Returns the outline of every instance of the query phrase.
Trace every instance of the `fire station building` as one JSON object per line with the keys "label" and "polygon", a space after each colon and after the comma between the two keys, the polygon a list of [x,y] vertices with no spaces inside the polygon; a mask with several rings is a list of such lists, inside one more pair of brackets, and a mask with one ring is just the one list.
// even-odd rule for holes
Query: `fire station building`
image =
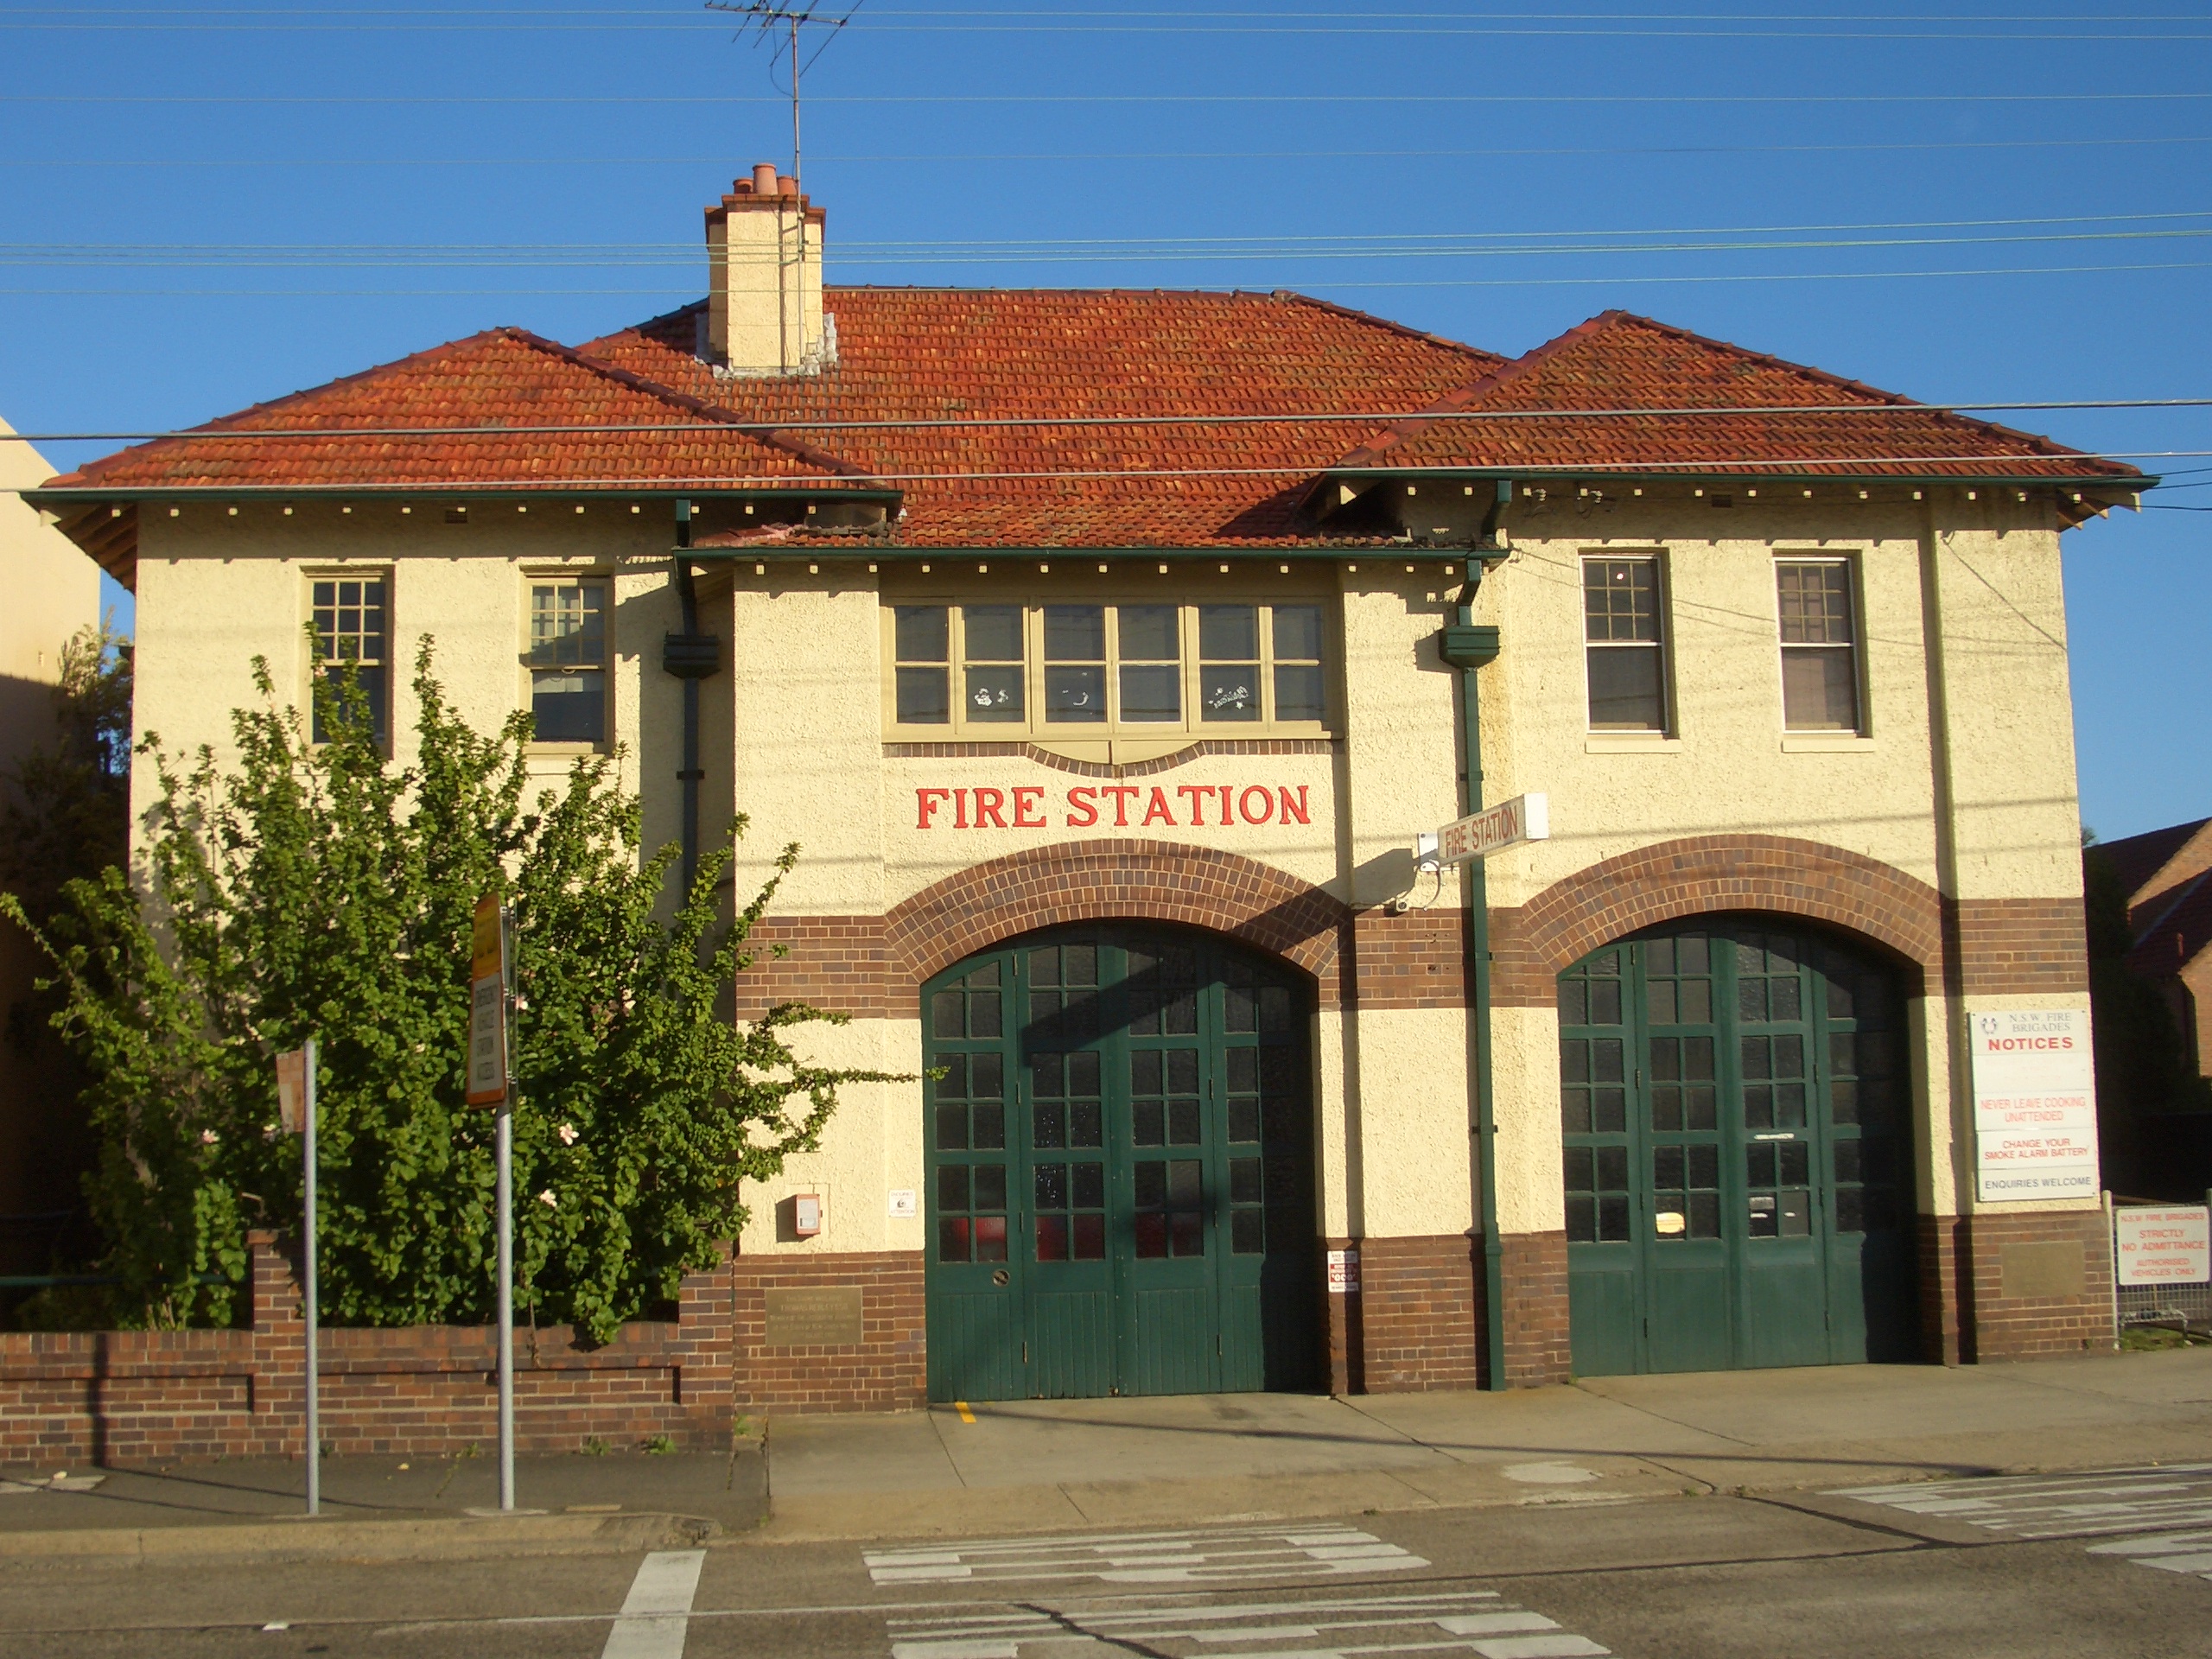
{"label": "fire station building", "polygon": [[[2000,1014],[2075,1020],[2088,1006],[2060,536],[2148,482],[2129,468],[1637,316],[1611,311],[1513,360],[1294,293],[825,288],[822,210],[765,167],[707,211],[708,299],[575,347],[498,328],[86,465],[33,498],[137,594],[137,722],[175,744],[225,746],[257,653],[307,689],[303,622],[361,664],[403,761],[414,716],[400,664],[430,635],[450,694],[480,728],[529,707],[549,777],[587,751],[620,749],[652,843],[689,842],[747,813],[739,890],[798,842],[738,1013],[798,998],[854,1018],[810,1037],[822,1059],[921,1077],[848,1090],[821,1146],[756,1193],[737,1257],[740,1399],[780,1408],[1119,1393],[1521,1386],[1606,1372],[2005,1357],[2107,1343],[2109,1253],[2092,1167],[2007,1199],[1977,1178],[1972,1021]],[[1472,863],[1418,864],[1415,839],[1489,803],[1544,795],[1552,833]]]}

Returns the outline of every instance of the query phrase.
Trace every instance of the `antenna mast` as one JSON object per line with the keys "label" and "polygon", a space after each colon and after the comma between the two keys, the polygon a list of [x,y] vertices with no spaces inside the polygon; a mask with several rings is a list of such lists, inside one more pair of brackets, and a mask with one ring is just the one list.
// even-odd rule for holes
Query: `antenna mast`
{"label": "antenna mast", "polygon": [[[783,0],[747,0],[743,4],[732,0],[703,0],[706,9],[733,14],[746,19],[756,41],[771,40],[787,30],[787,38],[775,48],[779,55],[787,54],[790,67],[793,160],[792,178],[803,185],[801,131],[801,76],[865,2],[857,0],[839,16],[831,17],[817,15],[820,0],[801,0],[797,3],[785,3]],[[829,34],[803,65],[800,59],[801,29],[808,25],[825,29]]]}

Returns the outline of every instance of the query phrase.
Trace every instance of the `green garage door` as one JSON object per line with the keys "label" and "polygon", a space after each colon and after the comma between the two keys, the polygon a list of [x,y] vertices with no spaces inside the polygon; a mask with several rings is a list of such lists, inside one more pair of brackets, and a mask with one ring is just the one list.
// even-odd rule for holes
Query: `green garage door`
{"label": "green garage door", "polygon": [[928,1170],[927,1336],[930,1397],[967,1400],[1296,1389],[1314,1385],[1319,1326],[1308,1046],[1310,996],[1291,974],[1214,938],[1181,931],[1092,926],[1039,934],[958,964],[925,986]]}
{"label": "green garage door", "polygon": [[1584,1376],[1910,1359],[1917,1352],[1901,1001],[1894,973],[1874,957],[1824,936],[1754,918],[1706,918],[1642,933],[1588,956],[1559,978],[1565,1177],[1573,1370]]}

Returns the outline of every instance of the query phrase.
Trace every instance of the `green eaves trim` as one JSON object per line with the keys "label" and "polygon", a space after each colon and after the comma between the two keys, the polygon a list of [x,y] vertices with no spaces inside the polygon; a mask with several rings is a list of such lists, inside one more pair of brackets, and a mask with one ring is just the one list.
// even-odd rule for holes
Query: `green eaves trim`
{"label": "green eaves trim", "polygon": [[73,486],[21,491],[22,499],[35,507],[50,505],[72,508],[110,503],[207,501],[277,501],[302,499],[442,502],[499,500],[639,501],[816,499],[899,501],[904,493],[893,488],[836,485],[722,487],[649,485],[596,486],[586,488],[502,485],[408,485],[189,486],[111,487]]}
{"label": "green eaves trim", "polygon": [[[1689,467],[1644,472],[1588,465],[1581,467],[1446,467],[1427,468],[1349,467],[1327,469],[1324,480],[1446,481],[1478,480],[1703,483],[1719,481],[1733,484],[1795,483],[1918,486],[2001,486],[2115,491],[2131,494],[2158,486],[2163,480],[2159,475],[2133,473],[2122,476],[2035,474],[1928,474],[1878,472],[1789,472],[1762,469],[1755,472],[1697,472]],[[2023,458],[2062,461],[2066,457]]]}
{"label": "green eaves trim", "polygon": [[1424,559],[1464,560],[1465,555],[1425,544],[1375,540],[1272,547],[1027,546],[1012,545],[932,546],[870,543],[860,531],[849,536],[816,531],[810,539],[792,538],[755,545],[673,548],[669,551],[702,563],[722,560],[813,561],[845,558],[893,563],[964,561],[1089,560],[1249,563],[1335,562],[1376,556],[1390,559],[1413,552]]}

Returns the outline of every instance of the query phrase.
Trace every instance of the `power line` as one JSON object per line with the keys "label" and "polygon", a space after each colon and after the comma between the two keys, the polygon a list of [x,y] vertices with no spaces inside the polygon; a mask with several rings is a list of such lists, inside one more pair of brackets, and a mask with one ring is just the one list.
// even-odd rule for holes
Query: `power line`
{"label": "power line", "polygon": [[[1802,236],[1782,239],[1714,230],[1671,232],[1582,231],[1558,233],[1580,241],[1491,243],[1489,232],[1362,238],[1087,239],[844,245],[837,263],[846,268],[919,265],[1166,264],[1548,257],[1598,254],[1762,252],[2191,239],[2212,236],[2212,226],[2047,232],[1969,236]],[[0,266],[163,269],[664,269],[695,262],[699,251],[690,245],[273,245],[0,244]],[[1650,235],[1739,239],[1614,242],[1586,239]],[[1955,221],[1963,226],[2108,222],[2108,220]],[[2210,213],[2113,216],[2134,220],[2212,218]]]}
{"label": "power line", "polygon": [[[1567,146],[1446,149],[1174,151],[991,152],[817,155],[817,165],[1053,162],[1088,162],[1353,161],[1580,156],[1767,155],[2158,147],[2212,144],[2212,136],[1955,141],[1897,141],[1863,143],[1738,145]],[[53,168],[315,168],[622,167],[727,165],[727,154],[683,156],[283,157],[184,158],[171,156],[120,158],[43,158],[0,155],[0,167]]]}
{"label": "power line", "polygon": [[[1027,469],[918,473],[869,472],[861,475],[795,479],[791,474],[550,478],[472,480],[430,480],[330,483],[284,481],[258,485],[226,480],[206,484],[167,486],[72,486],[66,488],[97,495],[145,489],[228,491],[255,489],[295,495],[382,493],[455,494],[475,491],[505,493],[576,488],[641,489],[712,486],[786,488],[811,481],[830,488],[887,484],[1070,481],[1155,479],[1304,478],[1336,469],[1337,462],[1325,460],[1301,465],[1200,467]],[[1571,463],[1526,463],[1487,467],[1484,470],[1529,474],[1648,476],[1762,470],[1794,477],[1808,467],[1877,466],[1997,466],[2014,461],[2101,460],[2113,461],[2212,456],[2212,449],[2148,452],[2072,452],[2061,457],[2028,454],[1817,456],[1787,459],[1726,457],[1643,461],[1576,461]],[[2141,480],[2108,475],[2043,474],[2014,477],[2020,486],[2148,488]],[[1837,483],[1904,482],[1878,475],[1839,474]],[[1465,469],[1441,466],[1421,469],[1447,473]],[[1959,475],[1960,483],[1975,481],[1974,476]]]}
{"label": "power line", "polygon": [[[817,98],[816,103],[865,105],[2036,105],[2196,102],[2212,100],[2212,91],[2097,92],[1758,94],[1324,93],[1031,93],[833,95]],[[342,95],[176,95],[0,93],[0,104],[96,105],[223,105],[716,106],[787,103],[783,98],[753,95],[482,95],[441,94]]]}
{"label": "power line", "polygon": [[350,427],[307,427],[0,433],[0,442],[46,442],[297,439],[550,435],[632,435],[642,433],[754,435],[793,431],[946,430],[1330,424],[1379,425],[1418,420],[1440,424],[1692,417],[2035,412],[2209,408],[2212,397],[1706,406],[1623,406],[1577,410],[1430,410],[1153,415],[1021,416],[929,418],[815,419],[801,416],[761,421]]}
{"label": "power line", "polygon": [[[1936,270],[1561,276],[1377,279],[1301,283],[1299,291],[1305,294],[1352,293],[1372,290],[1510,288],[1568,288],[1969,278],[2017,276],[2134,274],[2212,269],[2212,261],[2165,261],[2121,264],[1955,268]],[[681,302],[691,290],[672,285],[640,288],[538,288],[232,289],[90,287],[67,288],[0,287],[0,296],[68,298],[324,299],[330,298],[421,299],[630,298]],[[1128,289],[1062,283],[1054,292],[1128,292]]]}
{"label": "power line", "polygon": [[[2108,19],[2014,18],[2003,20],[1947,19],[1968,27],[1936,29],[1919,18],[1865,19],[1839,16],[1763,19],[1717,15],[1681,17],[1594,13],[1583,18],[1522,13],[1496,19],[1434,14],[1382,14],[1371,18],[1315,12],[1287,17],[1247,12],[981,12],[927,16],[880,11],[862,27],[883,34],[1151,35],[1708,40],[1927,41],[2131,44],[2212,40],[2204,33],[2119,32]],[[696,33],[715,25],[637,12],[496,11],[471,14],[364,10],[302,12],[271,10],[173,13],[89,14],[0,13],[0,29],[26,33],[491,33],[525,29],[534,33]],[[2205,22],[2198,18],[2143,17],[2134,22],[2184,25]],[[1759,21],[1797,25],[1763,29],[1710,27]],[[2102,26],[2080,34],[2053,27],[2077,21]],[[1924,26],[1881,29],[1883,22]],[[1619,27],[1633,22],[1671,27]],[[2031,32],[2001,32],[2040,24]],[[1816,28],[1816,22],[1856,26]]]}

